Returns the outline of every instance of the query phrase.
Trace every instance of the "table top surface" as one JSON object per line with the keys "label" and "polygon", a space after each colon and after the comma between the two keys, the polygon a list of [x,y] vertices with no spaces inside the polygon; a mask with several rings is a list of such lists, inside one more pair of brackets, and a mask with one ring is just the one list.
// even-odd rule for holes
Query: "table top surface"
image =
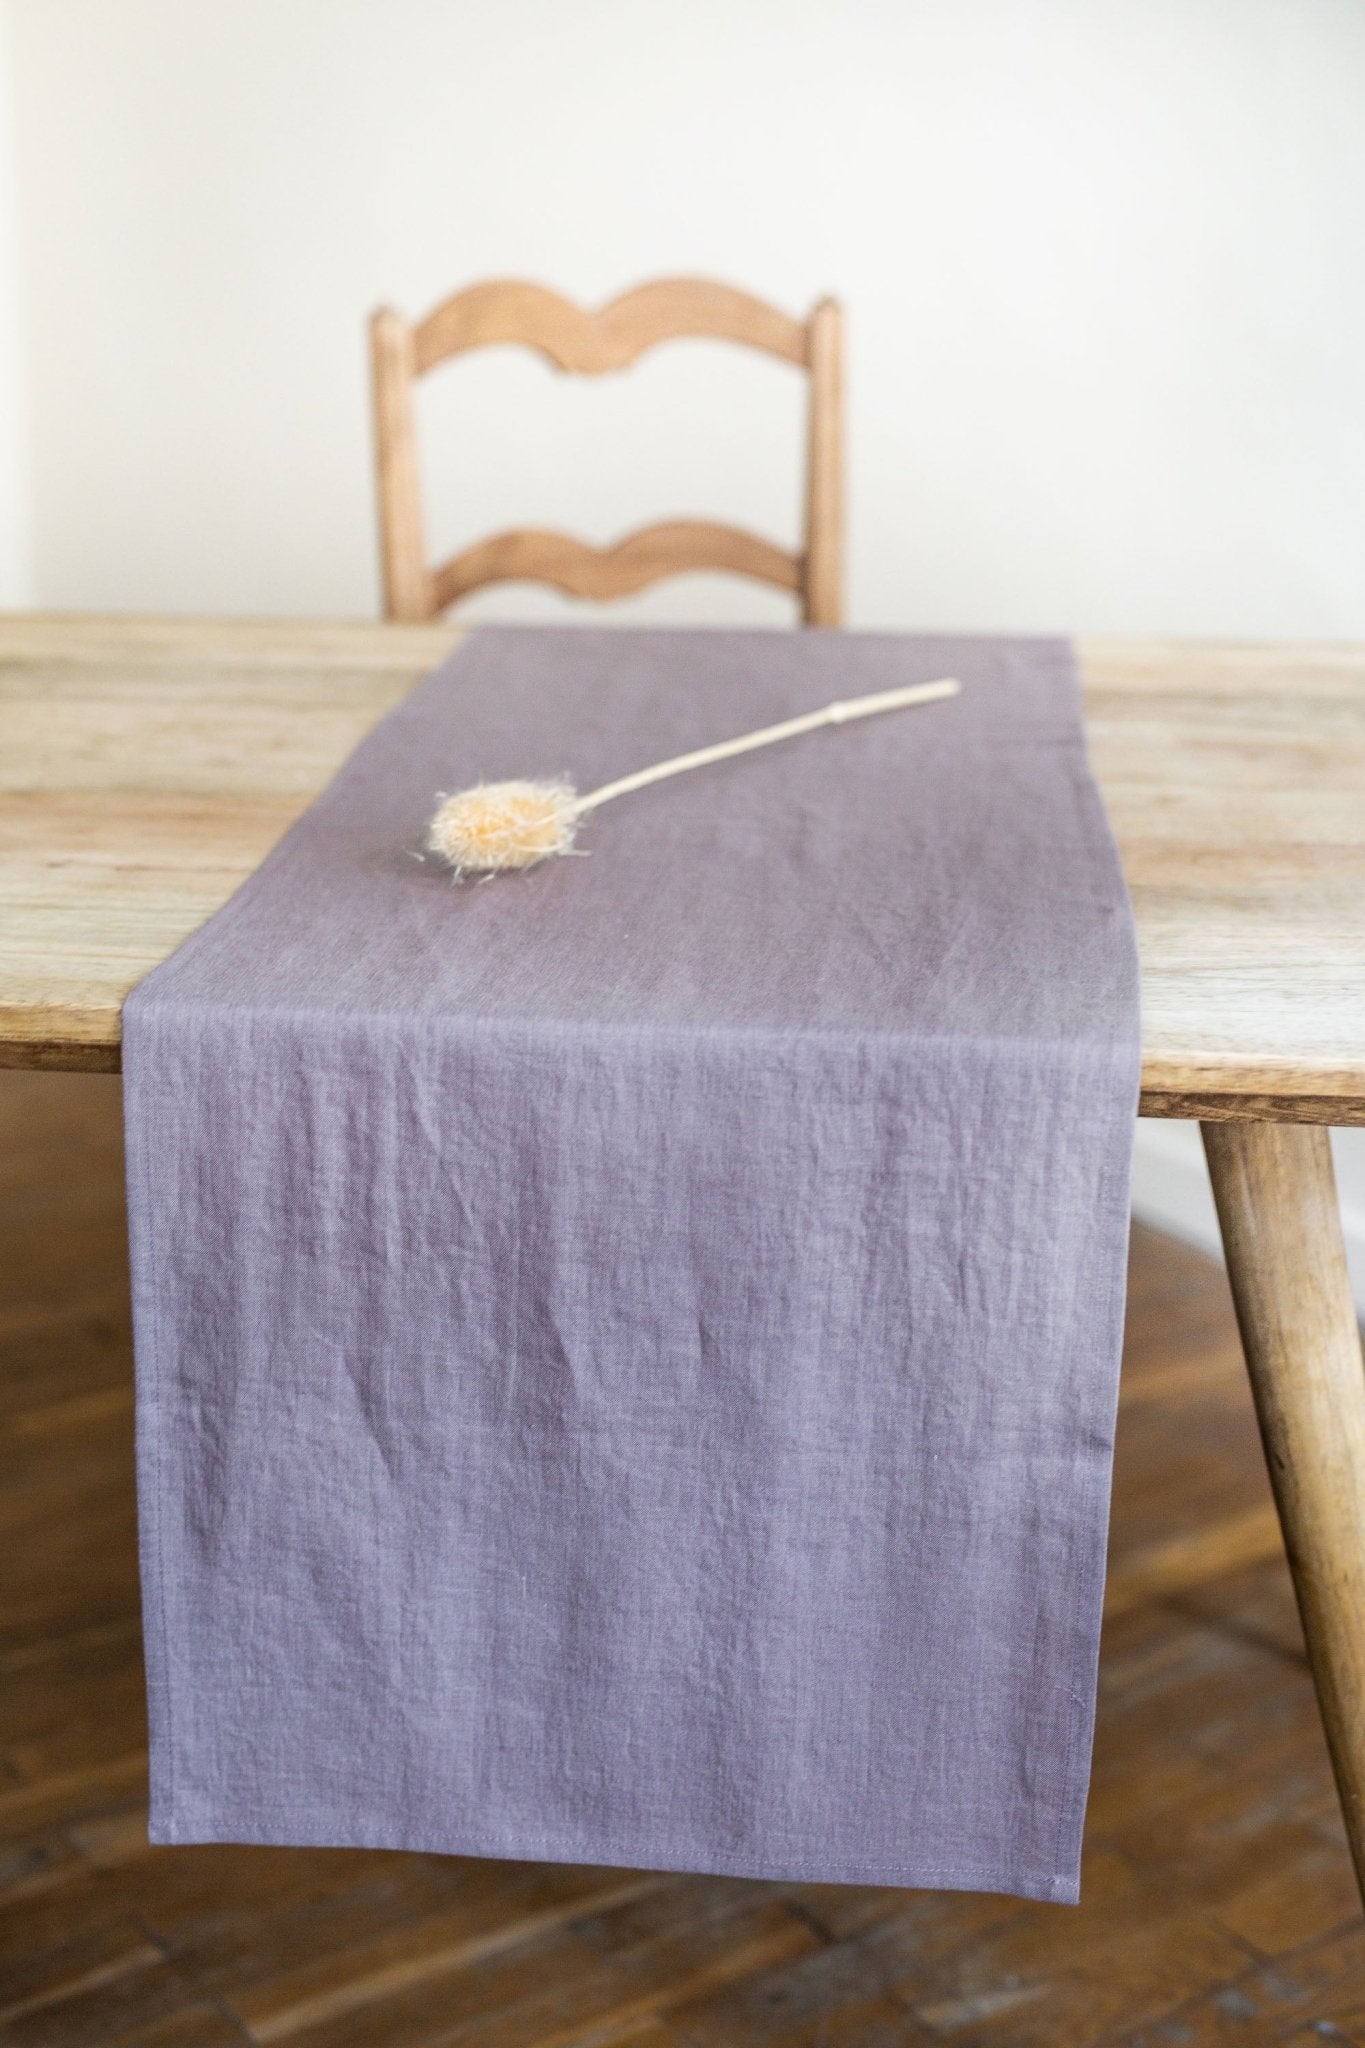
{"label": "table top surface", "polygon": [[[371,727],[460,637],[457,627],[6,615],[0,619],[0,1064],[116,1069],[122,1000],[133,985],[226,900]],[[1153,1114],[1365,1123],[1365,647],[1087,640],[1079,643],[1091,756],[1125,863],[1142,957],[1144,1110]]]}

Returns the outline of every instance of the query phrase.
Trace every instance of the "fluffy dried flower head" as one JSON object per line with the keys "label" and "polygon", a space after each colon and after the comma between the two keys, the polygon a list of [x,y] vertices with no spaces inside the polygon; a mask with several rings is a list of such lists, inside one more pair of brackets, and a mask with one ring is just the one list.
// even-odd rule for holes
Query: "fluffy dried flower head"
{"label": "fluffy dried flower head", "polygon": [[568,781],[509,781],[480,785],[443,799],[429,823],[427,849],[448,863],[458,876],[529,867],[546,858],[569,851],[577,825],[576,792]]}

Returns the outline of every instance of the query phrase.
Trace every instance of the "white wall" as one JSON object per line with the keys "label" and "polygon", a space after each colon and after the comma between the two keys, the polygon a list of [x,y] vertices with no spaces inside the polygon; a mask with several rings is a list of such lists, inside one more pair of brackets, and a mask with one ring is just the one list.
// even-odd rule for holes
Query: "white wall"
{"label": "white wall", "polygon": [[19,304],[17,157],[14,112],[13,72],[8,17],[0,11],[0,606],[22,606],[30,601],[28,476],[25,452],[25,422]]}
{"label": "white wall", "polygon": [[[35,602],[52,606],[316,613],[372,612],[376,606],[363,319],[380,298],[416,313],[456,284],[495,272],[529,274],[590,302],[661,270],[727,275],[796,308],[832,288],[852,319],[852,623],[1365,638],[1365,5],[1357,0],[481,0],[8,0],[17,93]],[[661,352],[618,381],[559,381],[538,362],[502,351],[452,367],[427,403],[435,539],[446,548],[504,521],[565,524],[602,538],[660,512],[709,511],[795,535],[798,379],[774,365],[696,346]],[[613,617],[785,619],[781,599],[704,579],[651,592]],[[1188,1130],[1142,1140],[1138,1185],[1150,1210],[1186,1224],[1198,1145]],[[484,616],[558,616],[554,595],[500,590],[477,603]],[[1365,1215],[1365,1156],[1344,1158],[1355,1213]]]}
{"label": "white wall", "polygon": [[[365,613],[375,606],[362,317],[378,298],[416,311],[457,283],[495,271],[531,274],[590,301],[660,269],[715,271],[798,307],[826,288],[846,296],[853,325],[853,615],[856,622],[1365,636],[1365,261],[1365,5],[1346,0],[497,0],[11,0],[21,117],[35,501],[34,586],[40,603]],[[536,362],[489,358],[450,369],[438,400],[441,539],[471,534],[504,515],[574,519],[601,535],[654,510],[717,507],[792,528],[794,375],[714,351],[674,351],[618,383],[562,384]],[[656,593],[649,611],[786,616],[782,603],[719,584]],[[537,601],[503,593],[488,601],[501,614]]]}

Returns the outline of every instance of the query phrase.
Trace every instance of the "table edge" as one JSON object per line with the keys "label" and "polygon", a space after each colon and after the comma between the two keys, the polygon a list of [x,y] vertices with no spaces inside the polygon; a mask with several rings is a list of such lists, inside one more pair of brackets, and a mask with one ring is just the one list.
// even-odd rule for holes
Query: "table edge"
{"label": "table edge", "polygon": [[[1252,1067],[1240,1075],[1228,1062],[1174,1063],[1164,1057],[1144,1061],[1138,1114],[1145,1117],[1180,1120],[1292,1122],[1343,1127],[1365,1125],[1365,1076],[1342,1075],[1339,1088],[1324,1091],[1321,1070],[1307,1070],[1302,1076]],[[11,1018],[8,1029],[0,1025],[0,1069],[84,1073],[117,1073],[121,1071],[121,1032],[75,1038],[13,1028],[19,1020]]]}

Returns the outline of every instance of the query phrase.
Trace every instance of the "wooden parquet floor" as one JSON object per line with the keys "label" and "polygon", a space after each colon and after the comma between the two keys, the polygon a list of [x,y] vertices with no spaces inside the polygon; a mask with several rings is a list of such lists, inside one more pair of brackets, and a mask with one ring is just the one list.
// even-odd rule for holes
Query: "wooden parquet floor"
{"label": "wooden parquet floor", "polygon": [[9,2048],[222,2048],[243,2042],[321,2048],[905,2048],[905,2044],[991,2044],[991,2048],[1193,2048],[1365,2041],[1365,1941],[1222,1278],[1208,1262],[1148,1232],[1135,1234],[1098,1740],[1080,1909],[977,1896],[757,1883],[349,1851],[148,1848],[144,1830],[145,1751],[134,1536],[129,1329],[125,1291],[117,1084],[100,1078],[0,1074],[0,2040]]}

